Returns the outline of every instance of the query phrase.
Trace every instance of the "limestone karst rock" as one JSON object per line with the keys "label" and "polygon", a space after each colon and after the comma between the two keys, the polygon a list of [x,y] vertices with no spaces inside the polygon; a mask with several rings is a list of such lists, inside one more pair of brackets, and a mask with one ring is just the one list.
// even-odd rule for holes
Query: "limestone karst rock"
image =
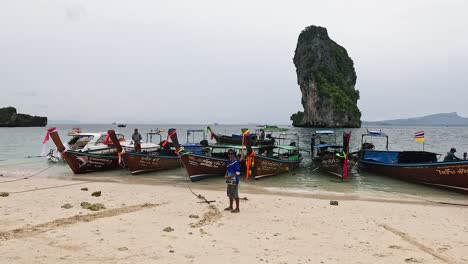
{"label": "limestone karst rock", "polygon": [[327,31],[324,27],[310,26],[301,32],[299,36],[294,58],[293,60],[296,67],[297,79],[299,85],[302,93],[302,104],[305,111],[295,113],[291,117],[294,126],[313,127],[361,127],[361,114],[357,106],[357,102],[359,98],[359,91],[355,89],[356,79],[356,75],[353,61],[348,55],[345,49],[329,38]]}
{"label": "limestone karst rock", "polygon": [[25,114],[17,114],[15,107],[6,107],[4,108],[0,108],[0,127],[43,127],[47,125],[47,117],[33,116]]}

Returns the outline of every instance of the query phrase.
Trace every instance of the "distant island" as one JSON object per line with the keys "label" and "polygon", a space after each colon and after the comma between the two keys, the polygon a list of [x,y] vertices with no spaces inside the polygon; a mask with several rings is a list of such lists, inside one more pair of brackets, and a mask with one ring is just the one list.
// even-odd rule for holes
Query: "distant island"
{"label": "distant island", "polygon": [[301,127],[361,127],[361,113],[357,105],[359,98],[359,91],[355,89],[356,80],[357,78],[353,61],[348,55],[346,49],[330,39],[326,28],[314,26],[309,26],[302,31],[299,36],[293,62],[296,67],[297,79],[302,95],[301,101],[304,111],[299,111],[290,117],[294,126]]}
{"label": "distant island", "polygon": [[455,111],[451,113],[441,113],[419,117],[410,118],[404,119],[400,119],[377,121],[363,121],[362,124],[364,126],[468,126],[468,118],[463,117],[459,116]]}
{"label": "distant island", "polygon": [[47,117],[33,116],[26,114],[18,114],[16,108],[12,107],[6,107],[4,108],[0,108],[0,127],[43,127],[47,125]]}

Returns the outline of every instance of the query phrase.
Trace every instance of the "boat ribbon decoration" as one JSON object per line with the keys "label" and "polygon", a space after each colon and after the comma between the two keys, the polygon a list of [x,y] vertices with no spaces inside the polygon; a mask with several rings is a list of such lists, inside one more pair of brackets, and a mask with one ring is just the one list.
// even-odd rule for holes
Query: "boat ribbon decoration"
{"label": "boat ribbon decoration", "polygon": [[[176,129],[175,129],[170,133],[168,133],[168,135],[166,139],[161,145],[164,147],[166,144],[167,146],[168,141],[170,138],[172,136],[176,134]],[[178,154],[178,150],[176,150],[177,155]]]}
{"label": "boat ribbon decoration", "polygon": [[110,138],[110,134],[108,132],[105,139],[105,142],[104,140],[103,144],[108,145],[109,145]]}
{"label": "boat ribbon decoration", "polygon": [[118,163],[121,167],[125,167],[125,165],[123,161],[122,157],[125,153],[125,150],[123,149],[122,148],[121,152],[117,152],[118,158]]}
{"label": "boat ribbon decoration", "polygon": [[210,126],[208,126],[207,129],[210,133],[210,140],[213,140],[214,136],[214,132],[212,131]]}
{"label": "boat ribbon decoration", "polygon": [[252,175],[252,168],[254,167],[254,163],[255,153],[253,150],[250,155],[246,158],[246,174],[245,179],[248,180],[249,176]]}
{"label": "boat ribbon decoration", "polygon": [[348,178],[348,168],[349,150],[349,144],[352,131],[349,131],[349,133],[347,133],[343,131],[343,143],[344,147],[343,152],[345,153],[343,167],[343,173],[342,178],[343,180],[347,180]]}
{"label": "boat ribbon decoration", "polygon": [[47,130],[45,136],[42,143],[43,144],[42,151],[40,155],[41,156],[46,156],[47,154],[46,148],[46,144],[50,139],[50,133],[55,132],[57,131],[56,127],[52,127],[48,129]]}
{"label": "boat ribbon decoration", "polygon": [[[246,173],[245,178],[247,181],[249,177],[252,173],[251,167],[252,169],[254,165],[254,163],[255,151],[251,151],[251,152],[246,158]],[[243,150],[245,141],[245,137],[246,137],[250,135],[250,130],[248,129],[243,132],[242,133],[242,143],[241,152],[243,155]],[[247,140],[250,140],[250,138],[247,138]],[[242,155],[241,156],[242,158]]]}
{"label": "boat ribbon decoration", "polygon": [[241,132],[242,134],[241,152],[241,160],[239,160],[240,162],[243,158],[244,154],[243,149],[244,149],[245,137],[246,137],[250,135],[250,130],[248,129],[243,132]]}

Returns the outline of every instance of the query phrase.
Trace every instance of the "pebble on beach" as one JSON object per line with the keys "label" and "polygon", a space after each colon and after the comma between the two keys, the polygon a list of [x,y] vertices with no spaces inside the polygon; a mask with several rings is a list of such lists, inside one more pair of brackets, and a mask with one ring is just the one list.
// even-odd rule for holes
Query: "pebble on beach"
{"label": "pebble on beach", "polygon": [[330,201],[330,205],[333,205],[338,206],[339,202],[338,204],[338,201],[332,200]]}
{"label": "pebble on beach", "polygon": [[82,188],[81,187],[81,191],[88,191],[88,188],[86,187]]}
{"label": "pebble on beach", "polygon": [[9,196],[9,193],[7,192],[1,192],[0,195],[1,197],[5,197]]}
{"label": "pebble on beach", "polygon": [[97,192],[93,192],[92,195],[93,196],[97,197],[101,196],[101,191],[95,191]]}
{"label": "pebble on beach", "polygon": [[199,216],[194,214],[192,214],[188,216],[190,217],[188,218],[199,218]]}

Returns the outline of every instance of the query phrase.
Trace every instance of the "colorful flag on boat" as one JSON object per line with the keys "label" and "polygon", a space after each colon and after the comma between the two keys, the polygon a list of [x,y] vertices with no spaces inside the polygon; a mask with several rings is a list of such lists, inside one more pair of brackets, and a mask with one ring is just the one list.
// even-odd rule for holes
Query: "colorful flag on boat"
{"label": "colorful flag on boat", "polygon": [[50,137],[50,133],[58,131],[56,129],[56,127],[55,127],[48,128],[42,143],[43,144],[42,149],[40,156],[47,156],[48,152],[46,150],[46,143],[49,141]]}
{"label": "colorful flag on boat", "polygon": [[425,141],[425,135],[424,131],[418,131],[420,132],[416,132],[414,136],[416,142],[421,142],[421,143]]}

